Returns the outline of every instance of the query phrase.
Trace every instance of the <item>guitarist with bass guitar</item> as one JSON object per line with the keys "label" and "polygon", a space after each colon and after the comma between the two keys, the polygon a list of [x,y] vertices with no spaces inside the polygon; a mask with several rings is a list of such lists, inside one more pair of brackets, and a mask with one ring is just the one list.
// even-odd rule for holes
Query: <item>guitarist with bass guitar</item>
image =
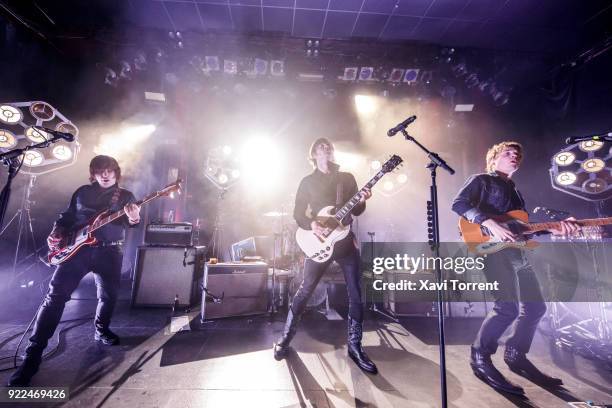
{"label": "guitarist with bass guitar", "polygon": [[[290,305],[287,318],[282,335],[274,345],[274,358],[280,360],[286,356],[290,343],[296,332],[298,324],[305,309],[310,296],[330,263],[335,260],[341,266],[347,286],[349,302],[348,347],[348,354],[361,369],[370,373],[377,373],[377,367],[368,357],[361,347],[363,314],[363,304],[361,296],[360,257],[353,240],[353,233],[349,232],[345,237],[329,247],[326,251],[334,253],[318,260],[307,257],[304,266],[304,278]],[[339,171],[339,166],[334,163],[334,147],[327,138],[319,138],[311,145],[309,158],[314,168],[314,172],[301,180],[296,196],[294,217],[300,229],[313,233],[324,242],[324,237],[331,232],[333,225],[317,218],[317,214],[326,206],[340,207],[352,197],[355,201],[352,211],[341,221],[344,226],[351,225],[351,214],[357,216],[365,211],[365,201],[372,196],[369,188],[362,189],[361,197],[354,197],[359,191],[353,174]]]}
{"label": "guitarist with bass guitar", "polygon": [[[547,387],[559,387],[563,382],[538,370],[526,357],[535,334],[538,323],[547,310],[536,275],[521,248],[509,246],[505,249],[486,255],[484,273],[489,282],[498,281],[500,290],[493,292],[494,306],[483,322],[471,349],[471,368],[477,377],[495,389],[512,394],[523,395],[524,389],[508,381],[492,364],[491,357],[497,350],[498,341],[506,329],[513,325],[505,346],[504,360],[511,370],[537,384]],[[523,155],[523,147],[517,142],[505,141],[491,147],[486,154],[486,173],[470,176],[453,201],[452,210],[464,218],[463,222],[473,223],[482,227],[497,241],[513,243],[521,238],[498,218],[512,211],[525,210],[525,201],[511,178],[520,166]],[[558,223],[557,229],[549,229],[553,234],[564,235],[575,232],[580,228],[572,218]]]}
{"label": "guitarist with bass guitar", "polygon": [[82,186],[75,191],[68,207],[57,220],[47,240],[49,247],[52,252],[63,244],[70,230],[76,226],[86,223],[95,215],[106,209],[113,211],[123,209],[125,215],[93,232],[95,239],[93,244],[84,246],[69,259],[59,265],[52,276],[47,293],[36,315],[32,334],[26,349],[23,363],[11,377],[8,386],[28,386],[32,377],[37,372],[42,359],[43,352],[61,319],[65,304],[82,279],[88,272],[93,271],[97,288],[98,302],[94,324],[95,328],[94,339],[104,345],[119,345],[119,337],[110,330],[109,326],[117,298],[120,282],[122,259],[122,246],[125,236],[125,228],[136,226],[140,221],[140,209],[132,192],[118,186],[122,174],[118,163],[113,157],[98,155],[91,160],[89,170],[91,184]]}

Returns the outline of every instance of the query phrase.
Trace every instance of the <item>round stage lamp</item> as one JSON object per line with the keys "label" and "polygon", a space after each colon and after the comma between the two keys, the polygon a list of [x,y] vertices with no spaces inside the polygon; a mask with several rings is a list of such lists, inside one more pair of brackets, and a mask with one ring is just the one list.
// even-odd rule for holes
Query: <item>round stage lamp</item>
{"label": "round stage lamp", "polygon": [[62,145],[58,145],[53,148],[52,153],[53,157],[61,161],[71,160],[72,156],[72,151],[68,146]]}
{"label": "round stage lamp", "polygon": [[604,143],[600,141],[590,140],[586,140],[588,141],[584,141],[579,144],[579,148],[583,151],[588,152],[596,151],[602,148],[604,144]]}
{"label": "round stage lamp", "polygon": [[25,153],[23,160],[23,164],[30,167],[33,167],[41,165],[44,161],[44,156],[39,152],[35,150],[30,150]]}
{"label": "round stage lamp", "polygon": [[17,144],[17,140],[14,135],[10,132],[6,130],[0,130],[0,148],[4,148],[9,149],[15,147]]}
{"label": "round stage lamp", "polygon": [[575,161],[576,157],[574,153],[570,152],[562,152],[555,155],[554,158],[555,163],[556,163],[560,166],[566,166],[571,164]]}
{"label": "round stage lamp", "polygon": [[231,171],[232,178],[236,179],[240,177],[240,171],[236,169],[235,169]]}
{"label": "round stage lamp", "polygon": [[28,128],[27,128],[25,133],[27,138],[33,142],[35,143],[39,143],[44,142],[50,139],[51,137],[47,132],[33,128],[34,127],[30,127]]}
{"label": "round stage lamp", "polygon": [[585,181],[582,185],[582,187],[585,191],[589,193],[596,194],[604,192],[608,187],[608,185],[606,181],[600,178],[596,178],[594,179],[590,179]]}
{"label": "round stage lamp", "polygon": [[65,133],[69,133],[76,137],[78,136],[79,131],[77,127],[71,123],[67,122],[60,122],[62,123],[58,123],[55,130]]}
{"label": "round stage lamp", "polygon": [[378,170],[380,169],[382,165],[380,161],[376,160],[375,160],[371,162],[371,168],[374,170]]}
{"label": "round stage lamp", "polygon": [[567,186],[572,184],[576,181],[577,177],[574,173],[570,172],[561,172],[556,178],[556,182],[561,185]]}
{"label": "round stage lamp", "polygon": [[604,161],[598,158],[592,158],[583,162],[581,166],[586,172],[592,173],[596,173],[604,169],[606,166]]}
{"label": "round stage lamp", "polygon": [[0,121],[8,124],[12,124],[20,122],[23,118],[23,115],[20,110],[12,106],[8,105],[2,105],[0,108]]}
{"label": "round stage lamp", "polygon": [[229,180],[228,176],[224,173],[223,173],[218,176],[218,180],[220,184],[226,184]]}
{"label": "round stage lamp", "polygon": [[32,116],[39,120],[46,121],[52,120],[55,116],[55,111],[52,106],[45,102],[35,102],[30,105],[29,109]]}
{"label": "round stage lamp", "polygon": [[398,183],[403,184],[407,182],[408,180],[408,176],[405,174],[399,174],[397,177],[397,179]]}

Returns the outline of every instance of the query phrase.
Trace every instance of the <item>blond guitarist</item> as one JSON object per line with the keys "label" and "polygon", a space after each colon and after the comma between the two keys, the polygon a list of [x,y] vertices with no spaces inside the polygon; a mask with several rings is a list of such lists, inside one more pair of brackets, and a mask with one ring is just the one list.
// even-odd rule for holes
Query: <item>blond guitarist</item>
{"label": "blond guitarist", "polygon": [[[504,360],[511,370],[543,386],[561,386],[563,381],[540,372],[526,357],[532,343],[538,323],[547,310],[536,275],[522,250],[509,248],[487,256],[484,273],[489,282],[498,281],[500,290],[492,293],[495,301],[494,306],[485,319],[471,348],[471,367],[477,377],[492,387],[501,391],[520,395],[524,394],[524,390],[506,379],[492,364],[491,357],[497,350],[498,341],[507,328],[513,325],[510,335],[506,342]],[[517,237],[507,228],[490,217],[516,210],[525,210],[525,201],[511,178],[520,166],[523,155],[523,148],[518,142],[505,141],[491,147],[486,154],[486,173],[471,176],[466,182],[453,201],[452,210],[469,221],[482,225],[496,238],[506,241],[515,241]],[[560,230],[550,230],[555,234],[566,234],[575,232],[580,228],[569,219],[561,223]]]}

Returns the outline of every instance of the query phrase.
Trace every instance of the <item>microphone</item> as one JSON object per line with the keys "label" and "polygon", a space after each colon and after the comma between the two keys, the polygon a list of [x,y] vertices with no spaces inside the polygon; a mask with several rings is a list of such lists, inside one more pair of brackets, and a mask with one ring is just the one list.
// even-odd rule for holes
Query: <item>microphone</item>
{"label": "microphone", "polygon": [[393,128],[388,130],[387,135],[390,137],[394,136],[397,133],[401,131],[406,129],[406,127],[416,120],[417,116],[413,115]]}
{"label": "microphone", "polygon": [[53,136],[61,138],[69,142],[73,142],[75,140],[75,136],[73,134],[50,129],[40,126],[31,126],[34,128],[45,132],[53,135]]}
{"label": "microphone", "polygon": [[545,207],[536,207],[533,211],[534,214],[542,213],[546,216],[552,219],[557,219],[566,218],[571,215],[570,214],[569,212],[560,210],[553,209]]}
{"label": "microphone", "polygon": [[566,138],[565,143],[568,144],[572,144],[584,141],[611,141],[612,133],[606,133],[608,134],[600,135],[582,136],[574,137],[570,137]]}

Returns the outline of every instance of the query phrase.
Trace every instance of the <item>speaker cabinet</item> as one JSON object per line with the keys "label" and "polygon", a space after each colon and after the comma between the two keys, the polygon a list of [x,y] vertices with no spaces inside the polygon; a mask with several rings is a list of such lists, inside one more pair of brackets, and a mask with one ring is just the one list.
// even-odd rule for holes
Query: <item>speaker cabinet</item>
{"label": "speaker cabinet", "polygon": [[205,268],[201,307],[201,321],[225,317],[262,314],[267,312],[269,298],[268,287],[268,265],[262,262],[246,263],[236,262],[231,263],[207,264]]}
{"label": "speaker cabinet", "polygon": [[152,247],[142,246],[138,248],[135,271],[132,289],[132,306],[163,307],[172,306],[176,295],[178,295],[179,305],[189,306],[198,302],[205,260],[205,246],[185,247]]}

